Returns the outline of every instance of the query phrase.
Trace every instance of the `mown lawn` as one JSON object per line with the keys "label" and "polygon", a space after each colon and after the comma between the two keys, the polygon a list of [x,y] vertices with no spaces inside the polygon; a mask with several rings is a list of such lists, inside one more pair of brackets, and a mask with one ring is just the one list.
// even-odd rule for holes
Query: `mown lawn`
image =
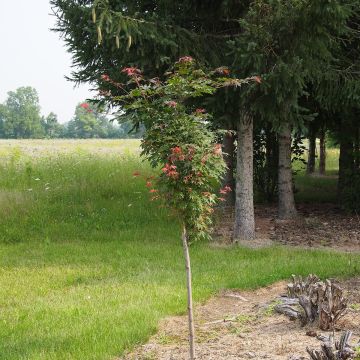
{"label": "mown lawn", "polygon": [[[146,176],[152,172],[133,152],[134,148],[126,150],[126,144],[121,142],[123,152],[97,152],[96,148],[68,151],[60,156],[58,150],[29,158],[28,152],[20,149],[4,151],[1,158],[0,175],[0,359],[12,360],[25,359],[114,359],[124,351],[147,339],[156,329],[159,319],[167,315],[183,313],[186,309],[184,269],[177,222],[155,203],[150,201],[142,179],[131,175],[136,169]],[[275,247],[256,251],[238,247],[220,248],[207,243],[197,243],[192,248],[195,301],[203,301],[221,288],[255,288],[289,277],[292,273],[303,274],[314,272],[321,276],[351,276],[360,273],[360,255],[318,251],[306,251]]]}

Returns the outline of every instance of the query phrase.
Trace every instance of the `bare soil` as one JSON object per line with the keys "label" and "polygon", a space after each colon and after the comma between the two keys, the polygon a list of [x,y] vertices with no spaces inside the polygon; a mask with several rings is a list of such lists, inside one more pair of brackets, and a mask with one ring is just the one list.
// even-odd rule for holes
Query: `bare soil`
{"label": "bare soil", "polygon": [[[328,333],[320,331],[315,324],[304,327],[297,321],[292,321],[283,315],[276,314],[273,309],[277,297],[285,292],[286,284],[282,281],[271,286],[252,291],[225,291],[202,305],[196,308],[196,343],[197,359],[215,360],[248,359],[296,360],[309,358],[306,352],[306,347],[319,348],[321,343],[314,335],[328,335]],[[187,328],[187,316],[177,316],[165,319],[160,325],[159,332],[145,345],[141,346],[123,358],[127,360],[143,360],[147,359],[172,360],[188,359]],[[360,339],[360,277],[341,283],[350,298],[350,304],[348,312],[338,323],[337,333],[338,337],[342,329],[352,330],[354,334],[352,339],[354,346]]]}
{"label": "bare soil", "polygon": [[[298,209],[299,216],[296,219],[288,221],[282,221],[277,219],[276,206],[257,205],[255,209],[256,221],[256,240],[244,245],[255,247],[270,246],[268,245],[278,244],[303,247],[308,248],[328,248],[349,252],[360,251],[360,215],[346,214],[333,204],[299,204]],[[231,243],[234,214],[230,209],[221,209],[218,214],[218,219],[215,235],[216,242],[227,243]]]}

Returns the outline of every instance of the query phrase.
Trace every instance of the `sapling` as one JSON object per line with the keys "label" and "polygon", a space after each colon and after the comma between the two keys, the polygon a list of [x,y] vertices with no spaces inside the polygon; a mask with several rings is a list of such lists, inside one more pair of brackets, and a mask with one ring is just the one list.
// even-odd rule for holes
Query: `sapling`
{"label": "sapling", "polygon": [[189,244],[197,240],[209,238],[212,224],[211,216],[217,203],[225,200],[225,196],[232,190],[228,185],[218,191],[220,182],[225,170],[221,144],[217,143],[218,134],[209,127],[211,116],[204,108],[194,106],[202,97],[214,94],[219,87],[230,86],[238,86],[253,81],[259,82],[257,77],[241,80],[230,78],[228,69],[220,68],[208,73],[198,68],[192,57],[186,56],[179,59],[172,71],[167,73],[164,81],[157,78],[146,79],[138,68],[128,67],[121,70],[127,78],[125,84],[114,81],[106,74],[102,75],[100,82],[102,88],[100,92],[101,100],[119,108],[122,116],[131,119],[135,127],[142,125],[146,128],[141,144],[142,154],[154,168],[157,176],[145,179],[152,201],[158,201],[170,208],[180,222],[182,231],[182,242],[186,269],[190,356],[190,360],[195,358],[194,322],[193,315],[191,276],[191,267],[189,251]]}

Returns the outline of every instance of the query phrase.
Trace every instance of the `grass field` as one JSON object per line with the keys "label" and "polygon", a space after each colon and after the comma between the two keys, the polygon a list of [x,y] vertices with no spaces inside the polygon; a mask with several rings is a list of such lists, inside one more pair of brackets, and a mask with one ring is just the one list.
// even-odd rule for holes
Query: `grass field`
{"label": "grass field", "polygon": [[[305,166],[300,162],[295,164],[294,166],[298,172],[295,178],[295,189],[296,187],[295,200],[298,202],[303,202],[305,203],[309,202],[326,203],[336,202],[337,198],[337,177],[338,167],[339,149],[327,149],[326,170],[326,176],[320,176],[316,173],[311,176],[305,176]],[[316,169],[318,169],[318,157],[316,160]]]}
{"label": "grass field", "polygon": [[[111,141],[57,142],[0,142],[0,359],[12,360],[25,359],[37,360],[48,359],[114,359],[128,349],[144,341],[155,331],[159,320],[168,315],[185,313],[185,281],[178,223],[149,199],[142,179],[132,177],[134,170],[150,175],[151,169],[138,158],[138,141]],[[255,288],[289,277],[292,273],[303,274],[314,272],[321,276],[350,276],[360,273],[360,255],[318,251],[293,250],[282,247],[253,250],[238,247],[222,248],[206,243],[197,243],[191,248],[194,282],[194,294],[196,301],[203,301],[221,288]]]}

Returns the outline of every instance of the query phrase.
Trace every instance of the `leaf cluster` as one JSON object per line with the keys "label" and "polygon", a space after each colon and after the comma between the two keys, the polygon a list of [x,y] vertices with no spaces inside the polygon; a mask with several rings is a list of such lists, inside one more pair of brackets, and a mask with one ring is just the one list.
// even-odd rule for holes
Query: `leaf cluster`
{"label": "leaf cluster", "polygon": [[[211,229],[211,216],[213,208],[217,201],[223,199],[215,191],[225,170],[221,149],[221,144],[217,144],[217,133],[211,130],[210,125],[211,115],[204,109],[200,108],[196,109],[190,100],[205,96],[214,95],[219,88],[226,86],[239,86],[254,79],[238,80],[219,75],[219,70],[207,73],[196,67],[192,58],[184,57],[177,62],[173,71],[168,73],[166,80],[162,81],[157,78],[146,79],[137,68],[126,68],[122,71],[128,73],[130,80],[122,86],[126,94],[113,97],[110,93],[105,94],[107,100],[120,107],[125,114],[131,113],[136,124],[144,124],[146,129],[141,145],[142,149],[142,154],[158,172],[158,178],[147,183],[154,200],[160,200],[167,206],[174,210],[178,217],[183,221],[192,240],[208,237]],[[230,189],[222,189],[221,193],[225,194]]]}

